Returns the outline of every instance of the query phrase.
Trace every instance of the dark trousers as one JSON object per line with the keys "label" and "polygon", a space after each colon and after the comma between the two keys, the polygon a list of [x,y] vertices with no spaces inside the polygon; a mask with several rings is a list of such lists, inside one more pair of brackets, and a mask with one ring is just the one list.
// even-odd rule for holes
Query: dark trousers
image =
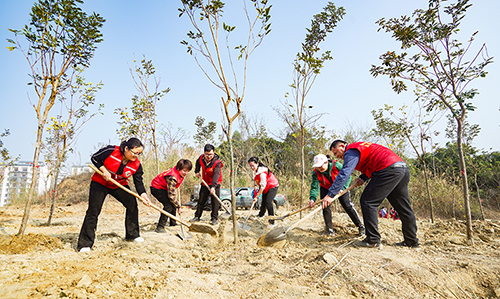
{"label": "dark trousers", "polygon": [[[275,197],[276,197],[278,190],[278,186],[268,190],[267,193],[262,193],[262,199],[259,212],[258,217],[262,217],[265,215],[266,209],[267,211],[269,216],[274,216],[273,202]],[[269,224],[274,224],[274,220],[269,220]]]}
{"label": "dark trousers", "polygon": [[[163,210],[173,215],[174,216],[176,216],[176,213],[177,209],[173,203],[172,203],[168,197],[168,190],[161,189],[157,189],[153,187],[150,187],[151,193],[159,202],[163,204]],[[165,227],[166,223],[170,218],[170,226],[175,226],[177,222],[173,219],[161,213],[160,212],[160,217],[158,222],[157,227]]]}
{"label": "dark trousers", "polygon": [[[338,198],[341,205],[348,215],[357,228],[362,225],[361,220],[350,198],[350,190]],[[332,219],[331,205],[323,210],[323,216],[325,224],[327,228],[333,228]],[[320,198],[323,199],[328,193],[328,189],[320,187]]]}
{"label": "dark trousers", "polygon": [[366,239],[371,243],[380,241],[381,236],[378,230],[378,208],[386,197],[390,203],[398,213],[402,222],[402,230],[405,242],[409,244],[418,244],[417,233],[416,218],[411,206],[408,190],[408,185],[410,178],[410,170],[406,167],[398,167],[390,166],[382,170],[372,173],[372,178],[365,188],[361,196],[360,200],[366,232]]}
{"label": "dark trousers", "polygon": [[105,199],[108,194],[111,195],[124,205],[126,209],[125,222],[125,231],[126,229],[125,239],[129,240],[134,239],[140,236],[139,227],[137,202],[134,196],[121,189],[122,188],[112,189],[108,188],[99,183],[92,181],[90,186],[89,197],[89,203],[79,236],[77,247],[78,250],[84,247],[92,247],[95,239],[95,231],[97,226],[98,218],[102,208]]}
{"label": "dark trousers", "polygon": [[[202,213],[208,199],[211,198],[211,220],[217,220],[218,218],[218,213],[220,206],[219,202],[216,198],[211,195],[210,190],[204,185],[202,185],[200,189],[198,202],[197,209],[195,213],[195,217],[201,218]],[[215,193],[220,199],[220,187],[216,187],[215,189]]]}

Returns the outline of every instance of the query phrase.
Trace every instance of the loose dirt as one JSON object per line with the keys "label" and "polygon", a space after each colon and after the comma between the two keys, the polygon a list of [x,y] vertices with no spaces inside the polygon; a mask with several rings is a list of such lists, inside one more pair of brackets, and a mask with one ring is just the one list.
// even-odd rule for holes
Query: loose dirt
{"label": "loose dirt", "polygon": [[[99,219],[96,243],[90,253],[79,253],[75,250],[78,234],[87,207],[86,203],[60,207],[55,212],[52,226],[47,226],[48,208],[33,205],[26,233],[21,239],[15,236],[19,228],[23,210],[22,206],[0,207],[0,298],[266,298],[500,298],[500,222],[496,220],[474,221],[474,246],[467,245],[463,221],[439,221],[433,224],[427,220],[418,222],[418,234],[422,245],[420,249],[399,248],[391,245],[402,240],[400,220],[380,219],[379,225],[384,245],[382,249],[353,248],[350,244],[357,239],[357,231],[345,213],[334,214],[336,237],[322,237],[323,223],[322,216],[318,214],[287,234],[287,240],[264,248],[259,248],[256,243],[258,238],[269,231],[266,220],[251,216],[247,224],[252,227],[249,231],[239,230],[239,243],[233,244],[232,221],[218,224],[218,237],[194,233],[192,239],[183,241],[177,236],[180,226],[167,227],[167,233],[159,234],[154,232],[159,213],[141,204],[140,221],[143,244],[124,241],[124,208],[112,197],[106,201]],[[298,214],[278,223],[286,227],[299,220]],[[248,211],[238,211],[239,222],[244,222]],[[183,219],[193,218],[193,211],[184,210]],[[202,218],[203,223],[209,223],[209,212],[205,211]]]}

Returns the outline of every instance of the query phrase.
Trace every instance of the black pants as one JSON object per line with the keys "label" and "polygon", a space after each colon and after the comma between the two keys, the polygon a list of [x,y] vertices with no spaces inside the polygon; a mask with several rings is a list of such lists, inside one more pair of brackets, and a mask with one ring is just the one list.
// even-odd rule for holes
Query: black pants
{"label": "black pants", "polygon": [[[262,193],[262,199],[259,212],[258,217],[262,217],[265,215],[266,209],[267,211],[269,216],[274,216],[274,212],[273,203],[275,197],[276,197],[278,190],[278,186],[268,190],[267,193]],[[274,224],[274,220],[269,220],[269,224]]]}
{"label": "black pants", "polygon": [[[153,187],[150,187],[151,193],[159,202],[163,204],[163,210],[173,215],[174,216],[176,216],[176,213],[177,209],[173,203],[169,200],[168,195],[168,190],[161,189],[157,189]],[[165,227],[166,223],[170,218],[170,226],[175,226],[177,222],[173,219],[161,213],[160,212],[160,217],[158,222],[157,227]]]}
{"label": "black pants", "polygon": [[[204,185],[202,185],[200,189],[198,202],[197,209],[195,213],[195,217],[201,218],[202,213],[208,199],[211,198],[211,220],[217,220],[218,218],[218,213],[220,206],[219,202],[216,198],[211,195],[210,190]],[[216,187],[215,189],[215,193],[220,199],[220,187]]]}
{"label": "black pants", "polygon": [[390,166],[382,170],[373,173],[370,181],[362,193],[360,201],[366,230],[366,237],[369,242],[376,242],[380,241],[381,236],[378,230],[378,208],[386,197],[390,203],[398,213],[402,222],[402,230],[405,242],[409,244],[418,244],[416,220],[409,198],[408,185],[410,178],[410,170],[406,167],[398,167]]}
{"label": "black pants", "polygon": [[95,231],[97,227],[98,217],[100,213],[105,199],[108,194],[111,195],[120,202],[121,202],[126,209],[125,222],[125,231],[126,229],[125,239],[129,240],[134,239],[140,236],[139,227],[137,202],[134,196],[119,188],[115,189],[108,188],[99,183],[92,181],[90,186],[89,197],[89,204],[79,236],[77,248],[79,250],[84,247],[92,247],[95,239]]}
{"label": "black pants", "polygon": [[[344,194],[338,199],[343,208],[357,228],[362,225],[361,220],[350,198],[350,190]],[[325,224],[327,228],[333,228],[332,219],[331,205],[324,209],[323,210],[323,216]],[[328,189],[320,187],[320,198],[323,199],[328,193]]]}

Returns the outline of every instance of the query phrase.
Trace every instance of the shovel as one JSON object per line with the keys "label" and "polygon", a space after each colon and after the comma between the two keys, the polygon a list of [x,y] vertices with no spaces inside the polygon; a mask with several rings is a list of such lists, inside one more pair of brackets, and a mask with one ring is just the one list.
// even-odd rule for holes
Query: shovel
{"label": "shovel", "polygon": [[[222,202],[219,197],[215,194],[210,193],[219,201],[219,202],[222,207],[223,207],[226,212],[222,215],[219,217],[226,219],[228,219],[231,215],[232,214],[228,209]],[[210,190],[210,188],[206,182],[202,179],[201,178],[202,183]]]}
{"label": "shovel", "polygon": [[250,230],[251,228],[251,226],[247,225],[248,220],[250,216],[252,210],[255,203],[254,201],[253,201],[248,213],[248,214],[244,223],[243,224],[239,223],[237,224],[238,228],[240,228],[244,230]]}
{"label": "shovel", "polygon": [[[183,225],[187,226],[190,231],[201,233],[207,233],[213,236],[217,236],[217,231],[211,226],[206,224],[198,223],[191,223],[191,224],[184,222],[180,219],[165,211],[159,207],[153,204],[150,204],[150,208],[151,207],[170,218],[175,220]],[[132,195],[144,202],[144,199],[136,193],[125,187],[119,183],[115,180],[111,178],[110,181],[117,186]],[[97,174],[104,175],[101,171],[93,165],[89,163],[89,167],[94,170]]]}
{"label": "shovel", "polygon": [[[303,222],[311,217],[316,213],[322,210],[322,206],[321,205],[294,224],[285,230],[283,227],[279,227],[272,230],[266,234],[262,235],[259,239],[257,243],[258,247],[264,247],[283,240],[286,238],[286,234],[291,230],[296,227]],[[356,184],[352,184],[351,186],[336,195],[335,196],[332,201],[337,199],[344,194],[356,186]]]}
{"label": "shovel", "polygon": [[[180,239],[184,241],[184,240],[191,239],[193,238],[191,234],[189,232],[185,232],[184,230],[184,226],[181,222],[180,227],[181,229],[179,233],[178,231],[178,237],[179,235]],[[178,188],[176,193],[179,202],[180,204],[180,196]],[[182,221],[181,213],[179,211],[179,219]]]}
{"label": "shovel", "polygon": [[[305,210],[312,208],[308,206],[306,206],[302,208],[295,211],[290,212],[282,216],[278,217],[274,216],[268,218],[271,220],[283,220],[283,219],[298,213]],[[322,201],[318,201],[313,204],[316,205]]]}

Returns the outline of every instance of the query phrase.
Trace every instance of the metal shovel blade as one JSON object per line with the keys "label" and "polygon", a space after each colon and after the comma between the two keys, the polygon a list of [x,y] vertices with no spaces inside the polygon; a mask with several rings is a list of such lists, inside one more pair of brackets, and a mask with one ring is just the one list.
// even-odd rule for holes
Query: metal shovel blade
{"label": "metal shovel blade", "polygon": [[225,214],[219,215],[220,218],[228,220],[226,219],[228,219],[233,215],[227,212],[223,213]]}
{"label": "metal shovel blade", "polygon": [[251,228],[251,226],[246,224],[246,222],[244,223],[237,223],[237,227],[240,229],[246,230],[250,230]]}
{"label": "metal shovel blade", "polygon": [[192,239],[193,237],[190,233],[185,231],[184,228],[184,227],[181,223],[181,229],[178,233],[178,235],[181,240],[185,240]]}

